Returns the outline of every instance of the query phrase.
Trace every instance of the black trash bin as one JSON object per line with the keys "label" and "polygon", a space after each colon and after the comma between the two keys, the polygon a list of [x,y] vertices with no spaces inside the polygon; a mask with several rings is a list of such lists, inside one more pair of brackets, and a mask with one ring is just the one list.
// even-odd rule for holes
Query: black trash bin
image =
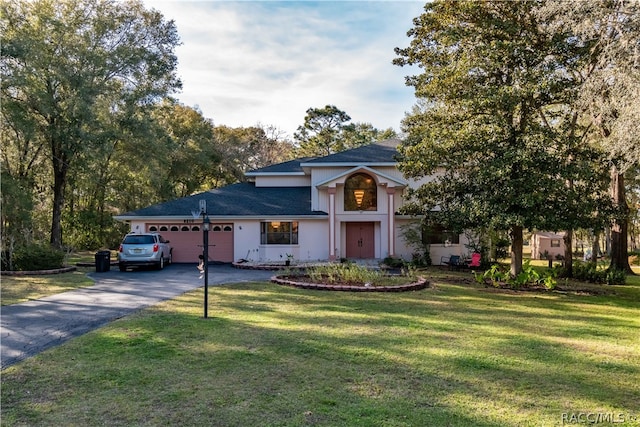
{"label": "black trash bin", "polygon": [[110,270],[110,255],[111,255],[110,251],[98,251],[95,255],[95,264],[96,272],[106,272]]}

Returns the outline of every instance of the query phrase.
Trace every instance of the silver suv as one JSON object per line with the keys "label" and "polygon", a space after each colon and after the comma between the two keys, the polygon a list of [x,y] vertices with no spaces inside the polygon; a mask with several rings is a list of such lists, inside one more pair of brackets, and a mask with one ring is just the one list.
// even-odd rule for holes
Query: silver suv
{"label": "silver suv", "polygon": [[125,236],[119,248],[118,256],[119,270],[125,272],[128,266],[139,266],[152,265],[161,270],[168,264],[172,263],[172,249],[169,241],[164,239],[160,234],[154,233],[146,233],[140,234],[132,233]]}

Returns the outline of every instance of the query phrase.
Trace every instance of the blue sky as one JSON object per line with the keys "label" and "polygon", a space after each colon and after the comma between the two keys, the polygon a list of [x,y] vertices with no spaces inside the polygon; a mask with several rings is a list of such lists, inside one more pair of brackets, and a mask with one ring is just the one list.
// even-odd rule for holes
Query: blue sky
{"label": "blue sky", "polygon": [[392,65],[395,47],[407,47],[410,40],[405,34],[412,27],[412,19],[423,11],[424,2],[408,1],[221,1],[145,0],[145,5],[160,11],[166,19],[175,21],[182,43],[176,50],[179,62],[178,72],[183,82],[183,91],[176,96],[184,104],[198,108],[217,125],[236,127],[259,124],[275,126],[290,135],[303,123],[306,109],[334,105],[349,114],[354,122],[367,122],[380,129],[392,128],[399,130],[401,120],[415,102],[412,88],[405,86],[403,77],[413,71]]}

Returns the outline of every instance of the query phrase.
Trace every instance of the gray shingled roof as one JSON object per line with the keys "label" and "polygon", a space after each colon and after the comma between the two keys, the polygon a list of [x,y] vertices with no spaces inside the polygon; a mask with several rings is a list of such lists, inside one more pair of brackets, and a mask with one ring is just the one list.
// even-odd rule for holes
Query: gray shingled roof
{"label": "gray shingled roof", "polygon": [[[207,209],[210,216],[326,216],[327,212],[311,211],[311,187],[255,187],[255,183],[239,183],[158,204],[116,216],[116,218],[133,217],[176,216],[189,216],[191,212],[199,210],[199,201],[203,199],[207,201]],[[396,138],[383,141],[322,157],[315,158],[311,157],[302,158],[269,166],[251,171],[250,175],[266,173],[303,173],[302,164],[322,165],[339,163],[352,164],[396,163],[397,146],[402,142]]]}
{"label": "gray shingled roof", "polygon": [[302,163],[316,165],[326,163],[370,164],[373,163],[397,163],[395,157],[398,153],[397,148],[401,141],[398,139],[389,139],[383,141],[340,152],[326,156],[313,159]]}
{"label": "gray shingled roof", "polygon": [[118,217],[186,216],[190,216],[192,211],[199,211],[199,201],[204,199],[207,203],[207,211],[210,216],[284,216],[288,215],[303,216],[317,215],[326,216],[325,212],[311,210],[311,187],[257,187],[252,183],[238,183],[186,197],[173,200],[119,215]]}
{"label": "gray shingled roof", "polygon": [[251,171],[246,175],[251,175],[265,173],[304,173],[302,167],[299,165],[308,161],[314,159],[314,157],[305,157],[301,158],[260,168]]}

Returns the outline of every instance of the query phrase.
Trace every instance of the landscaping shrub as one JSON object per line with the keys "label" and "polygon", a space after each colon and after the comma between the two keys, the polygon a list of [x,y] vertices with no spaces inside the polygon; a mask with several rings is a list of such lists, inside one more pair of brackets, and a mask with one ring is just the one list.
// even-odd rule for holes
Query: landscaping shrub
{"label": "landscaping shrub", "polygon": [[508,270],[498,264],[494,264],[482,274],[474,274],[475,280],[482,285],[488,282],[495,287],[515,289],[519,289],[530,286],[543,286],[550,291],[555,288],[557,284],[556,275],[557,277],[557,270],[553,270],[542,276],[531,266],[529,261],[525,261],[522,270],[516,277],[512,277]]}
{"label": "landscaping shrub", "polygon": [[62,268],[65,255],[64,252],[50,247],[51,246],[40,244],[30,244],[16,249],[13,254],[13,264],[14,270],[26,271],[37,270],[45,270]]}
{"label": "landscaping shrub", "polygon": [[405,262],[403,259],[394,257],[388,257],[384,258],[383,263],[387,266],[391,268],[401,268],[405,266]]}
{"label": "landscaping shrub", "polygon": [[573,266],[573,278],[577,280],[588,281],[586,282],[614,285],[622,285],[626,283],[626,274],[623,270],[599,268],[598,264],[591,262],[574,261]]}
{"label": "landscaping shrub", "polygon": [[606,280],[606,270],[598,269],[597,263],[591,262],[586,262],[574,261],[573,266],[573,276],[575,279],[594,283],[604,283]]}
{"label": "landscaping shrub", "polygon": [[616,269],[608,269],[606,276],[606,283],[609,285],[624,285],[626,282],[626,274],[624,270]]}

